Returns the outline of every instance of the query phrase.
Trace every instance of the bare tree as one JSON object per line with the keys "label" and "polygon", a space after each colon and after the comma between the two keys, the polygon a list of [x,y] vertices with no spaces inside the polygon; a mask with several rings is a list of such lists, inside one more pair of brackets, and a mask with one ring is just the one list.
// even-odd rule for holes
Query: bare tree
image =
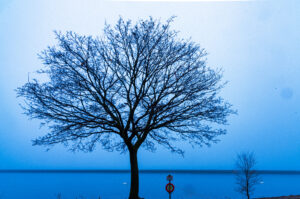
{"label": "bare tree", "polygon": [[45,67],[38,72],[46,75],[49,79],[41,81],[34,79],[17,89],[18,96],[25,97],[27,103],[23,106],[27,115],[41,120],[52,130],[47,134],[34,140],[32,145],[44,145],[49,146],[59,143],[63,143],[74,150],[92,151],[97,143],[101,143],[104,149],[111,151],[116,150],[123,152],[129,151],[131,168],[131,180],[130,199],[138,199],[139,187],[137,152],[141,146],[149,150],[155,150],[155,143],[161,144],[173,152],[184,153],[173,144],[177,141],[185,140],[195,145],[209,144],[217,141],[216,136],[226,133],[224,129],[211,127],[212,123],[227,124],[226,117],[232,113],[231,105],[218,96],[218,92],[225,84],[220,82],[222,75],[220,70],[214,70],[206,66],[205,58],[206,52],[197,44],[188,40],[178,39],[177,32],[170,29],[171,18],[164,24],[151,18],[144,20],[140,20],[133,26],[130,20],[126,21],[121,18],[113,28],[106,24],[103,37],[80,36],[72,32],[64,34],[56,32],[58,44],[43,51],[39,56]]}
{"label": "bare tree", "polygon": [[250,199],[250,195],[254,192],[255,186],[259,183],[260,179],[260,178],[257,172],[254,168],[256,165],[256,161],[255,154],[252,152],[244,152],[237,155],[236,164],[237,171],[236,173],[236,177],[237,191],[244,195],[246,195],[248,199]]}

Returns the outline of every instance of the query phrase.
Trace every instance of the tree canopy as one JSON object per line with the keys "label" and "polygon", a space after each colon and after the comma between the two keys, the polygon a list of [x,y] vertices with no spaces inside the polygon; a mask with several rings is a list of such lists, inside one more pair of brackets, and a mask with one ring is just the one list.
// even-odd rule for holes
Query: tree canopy
{"label": "tree canopy", "polygon": [[226,124],[226,117],[232,113],[231,105],[218,96],[218,92],[224,84],[220,82],[222,75],[221,70],[214,70],[206,65],[206,51],[193,41],[178,38],[178,32],[170,29],[171,18],[164,24],[151,18],[138,21],[134,26],[130,20],[126,21],[120,18],[114,28],[106,24],[103,37],[81,36],[72,32],[63,33],[55,32],[58,45],[49,47],[40,54],[39,58],[43,61],[44,67],[39,72],[47,75],[48,79],[43,83],[36,79],[29,81],[23,86],[17,89],[18,95],[26,98],[25,111],[30,117],[40,119],[49,126],[51,132],[34,140],[34,145],[52,145],[58,143],[72,144],[70,148],[92,151],[98,142],[107,150],[126,150],[129,146],[138,149],[141,145],[150,150],[155,149],[155,143],[161,144],[175,152],[183,153],[181,149],[171,143],[177,140],[186,140],[195,145],[208,144],[215,141],[217,136],[226,132],[223,128],[212,128],[211,123]]}

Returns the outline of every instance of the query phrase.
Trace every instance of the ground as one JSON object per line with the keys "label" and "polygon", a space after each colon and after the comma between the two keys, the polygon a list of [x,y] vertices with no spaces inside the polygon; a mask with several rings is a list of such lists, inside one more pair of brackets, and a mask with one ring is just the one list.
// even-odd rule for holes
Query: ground
{"label": "ground", "polygon": [[288,196],[284,196],[276,197],[271,197],[257,198],[255,199],[300,199],[300,195],[292,195]]}

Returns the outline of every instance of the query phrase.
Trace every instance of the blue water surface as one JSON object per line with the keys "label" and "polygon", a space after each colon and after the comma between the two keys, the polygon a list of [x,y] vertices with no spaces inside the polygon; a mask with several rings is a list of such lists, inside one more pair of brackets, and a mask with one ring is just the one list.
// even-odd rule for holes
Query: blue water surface
{"label": "blue water surface", "polygon": [[[116,199],[127,199],[130,185],[130,173],[86,173],[0,173],[1,180],[0,183],[0,199],[57,199],[60,194],[61,199]],[[240,194],[235,191],[235,176],[232,174],[207,174],[175,173],[173,182],[175,189],[172,195],[172,199],[238,199],[243,198]],[[292,195],[300,194],[300,175],[261,174],[262,181],[255,190],[254,197]],[[169,199],[168,193],[165,190],[166,180],[166,176],[170,173],[140,173],[140,196],[146,199]]]}

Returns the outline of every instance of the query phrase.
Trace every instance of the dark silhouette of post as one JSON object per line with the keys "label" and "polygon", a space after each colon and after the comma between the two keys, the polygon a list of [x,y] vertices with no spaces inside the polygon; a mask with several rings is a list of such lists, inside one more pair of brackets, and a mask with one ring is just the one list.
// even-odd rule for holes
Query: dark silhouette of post
{"label": "dark silhouette of post", "polygon": [[173,177],[170,173],[167,177],[167,179],[169,182],[166,186],[166,190],[169,194],[169,199],[171,199],[171,195],[174,190],[175,187],[174,186],[171,182],[173,179]]}
{"label": "dark silhouette of post", "polygon": [[93,151],[98,143],[106,150],[111,151],[129,152],[131,169],[131,185],[129,199],[139,199],[138,150],[142,147],[150,151],[155,151],[155,143],[163,145],[173,152],[183,154],[182,150],[176,146],[176,141],[185,140],[194,145],[208,145],[217,141],[217,137],[227,131],[212,124],[226,124],[228,115],[232,114],[231,105],[217,95],[224,85],[221,81],[222,73],[207,66],[205,50],[192,41],[179,38],[176,31],[170,29],[172,17],[164,24],[151,18],[144,20],[140,20],[133,24],[130,20],[126,21],[121,18],[114,27],[106,24],[103,37],[81,36],[72,32],[63,33],[55,32],[58,44],[43,51],[39,56],[45,66],[38,72],[44,75],[42,81],[36,80],[31,80],[17,90],[18,95],[26,98],[26,103],[22,105],[27,115],[33,118],[42,120],[42,124],[47,125],[50,131],[46,135],[36,138],[32,144],[50,146],[61,143],[73,150]]}
{"label": "dark silhouette of post", "polygon": [[[169,174],[168,176],[169,178],[169,183],[171,183],[171,181],[173,178],[174,177]],[[169,192],[169,199],[171,199],[171,192]]]}

